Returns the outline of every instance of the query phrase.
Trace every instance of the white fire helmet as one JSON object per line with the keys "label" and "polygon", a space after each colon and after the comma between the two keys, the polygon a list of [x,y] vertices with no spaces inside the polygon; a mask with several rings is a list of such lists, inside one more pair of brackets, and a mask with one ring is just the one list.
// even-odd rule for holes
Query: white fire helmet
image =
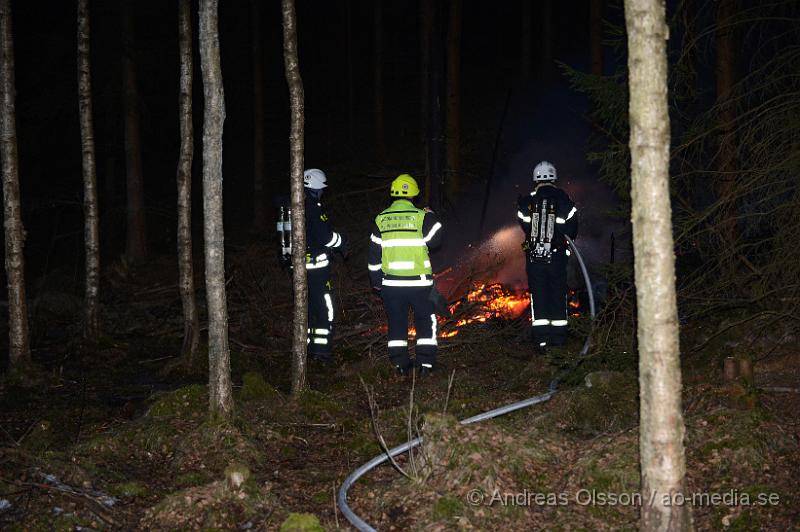
{"label": "white fire helmet", "polygon": [[314,190],[319,190],[328,187],[326,183],[327,179],[325,173],[319,169],[313,168],[304,170],[304,187]]}
{"label": "white fire helmet", "polygon": [[533,178],[534,182],[553,181],[557,179],[557,175],[556,170],[553,164],[547,161],[541,161],[535,168],[533,172]]}

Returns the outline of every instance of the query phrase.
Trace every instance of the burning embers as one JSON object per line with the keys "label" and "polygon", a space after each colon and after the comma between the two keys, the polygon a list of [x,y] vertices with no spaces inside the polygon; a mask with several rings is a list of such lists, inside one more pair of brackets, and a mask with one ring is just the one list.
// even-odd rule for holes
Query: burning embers
{"label": "burning embers", "polygon": [[499,283],[490,284],[482,283],[476,283],[473,288],[465,297],[449,306],[451,312],[456,319],[452,329],[443,331],[440,336],[445,337],[455,336],[458,332],[458,328],[474,322],[485,322],[495,318],[510,320],[520,317],[530,305],[530,299],[527,291],[514,291],[506,289]]}
{"label": "burning embers", "polygon": [[[494,283],[476,282],[467,294],[459,300],[449,305],[453,318],[438,318],[439,327],[438,338],[449,338],[458,335],[462,327],[475,323],[483,323],[495,320],[511,321],[524,317],[530,322],[529,308],[531,303],[529,290],[516,290],[508,289],[500,283]],[[568,311],[571,317],[580,316],[580,302],[578,294],[575,290],[569,289],[568,294]],[[416,331],[413,326],[409,328],[409,337],[416,337]],[[386,333],[386,324],[379,329]]]}

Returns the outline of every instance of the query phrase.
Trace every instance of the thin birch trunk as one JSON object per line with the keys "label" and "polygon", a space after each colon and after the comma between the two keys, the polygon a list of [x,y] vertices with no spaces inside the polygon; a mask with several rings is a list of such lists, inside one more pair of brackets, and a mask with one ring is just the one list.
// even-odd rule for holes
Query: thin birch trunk
{"label": "thin birch trunk", "polygon": [[203,188],[206,288],[208,316],[209,358],[209,390],[210,412],[212,419],[229,420],[233,414],[233,401],[230,368],[230,354],[228,342],[228,317],[226,297],[224,260],[222,146],[223,127],[225,116],[225,106],[218,34],[218,0],[200,0],[199,23],[199,40],[205,102],[203,137]]}
{"label": "thin birch trunk", "polygon": [[181,352],[188,367],[194,367],[200,338],[200,329],[194,282],[192,227],[192,168],[194,141],[192,114],[192,93],[193,71],[192,48],[192,25],[190,7],[190,0],[178,0],[179,58],[180,62],[179,120],[181,141],[177,173],[177,204],[178,216],[177,235],[179,284],[184,320],[184,338]]}
{"label": "thin birch trunk", "polygon": [[134,60],[135,24],[135,6],[132,0],[121,0],[121,7],[123,48],[123,96],[125,112],[125,143],[127,198],[126,256],[133,261],[141,261],[147,257],[146,224],[144,208],[143,174],[142,170],[140,124],[137,83]]}
{"label": "thin birch trunk", "polygon": [[24,269],[24,248],[25,232],[22,221],[21,214],[15,108],[15,74],[11,8],[9,0],[0,0],[0,87],[2,102],[0,106],[0,153],[2,161],[5,244],[5,266],[8,286],[9,318],[9,364],[11,372],[23,372],[31,361]]}
{"label": "thin birch trunk", "polygon": [[253,230],[258,233],[262,233],[266,230],[265,195],[265,135],[264,131],[265,109],[264,86],[264,58],[261,31],[261,19],[260,0],[252,0],[251,6],[252,10],[252,56],[254,111],[253,115],[254,123],[254,129],[253,140],[254,144],[253,205]]}
{"label": "thin birch trunk", "polygon": [[293,254],[292,258],[293,270],[294,306],[291,391],[294,396],[305,390],[306,381],[307,311],[307,285],[305,263],[306,250],[303,177],[304,137],[304,97],[303,86],[299,68],[295,6],[294,0],[282,0],[283,34],[285,71],[289,92],[289,99],[291,112],[290,123],[290,188],[292,211],[291,217],[293,240]]}
{"label": "thin birch trunk", "polygon": [[84,210],[85,283],[84,320],[84,337],[95,338],[99,331],[98,307],[99,291],[100,256],[99,252],[98,203],[96,181],[96,160],[93,119],[93,105],[91,89],[90,52],[90,22],[88,8],[88,0],[78,0],[77,21],[78,67],[78,81],[80,128],[82,147],[82,161],[84,192],[83,204]]}
{"label": "thin birch trunk", "polygon": [[691,520],[687,505],[674,504],[675,498],[683,495],[685,484],[684,427],[681,402],[681,378],[673,243],[669,186],[670,126],[667,103],[667,74],[666,41],[668,36],[664,0],[625,0],[625,14],[628,37],[630,93],[630,146],[632,163],[632,215],[638,330],[640,401],[640,439],[641,491],[647,503],[641,506],[640,526],[643,531],[675,531],[691,529]]}
{"label": "thin birch trunk", "polygon": [[375,96],[374,105],[374,118],[376,159],[378,164],[384,164],[386,156],[384,115],[383,65],[384,57],[383,34],[384,36],[384,0],[375,0],[374,5],[374,46],[373,50],[374,64],[374,92]]}

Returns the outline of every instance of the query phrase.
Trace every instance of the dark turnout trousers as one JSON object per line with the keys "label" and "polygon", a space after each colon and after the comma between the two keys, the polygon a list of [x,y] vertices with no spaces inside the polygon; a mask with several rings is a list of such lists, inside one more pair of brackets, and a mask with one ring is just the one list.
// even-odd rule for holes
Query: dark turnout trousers
{"label": "dark turnout trousers", "polygon": [[409,354],[408,345],[408,308],[412,307],[416,332],[416,365],[432,368],[436,361],[437,349],[437,322],[433,304],[429,299],[431,286],[410,287],[383,285],[381,292],[388,321],[388,352],[391,363],[396,367],[407,368],[412,364]]}
{"label": "dark turnout trousers", "polygon": [[330,357],[332,349],[334,312],[332,297],[332,287],[330,279],[330,265],[319,268],[307,269],[308,297],[308,354],[325,358]]}
{"label": "dark turnout trousers", "polygon": [[526,267],[531,298],[532,336],[534,342],[543,347],[563,345],[566,339],[567,327],[567,257],[563,249],[553,254],[551,262],[547,264],[534,263],[528,262]]}

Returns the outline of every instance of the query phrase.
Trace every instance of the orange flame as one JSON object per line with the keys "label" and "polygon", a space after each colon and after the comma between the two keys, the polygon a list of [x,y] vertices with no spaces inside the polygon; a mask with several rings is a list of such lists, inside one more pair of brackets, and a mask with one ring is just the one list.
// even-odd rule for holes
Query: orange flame
{"label": "orange flame", "polygon": [[[474,323],[484,323],[492,319],[499,319],[510,320],[518,318],[526,312],[530,304],[530,296],[528,290],[516,291],[507,289],[500,283],[488,284],[484,282],[474,283],[472,288],[464,298],[449,305],[450,312],[455,315],[458,309],[466,305],[475,306],[475,311],[472,315],[458,319],[455,323],[449,322],[444,318],[437,318],[441,326],[437,337],[444,338],[450,338],[458,335],[462,327]],[[568,306],[571,316],[580,316],[580,302],[575,290],[568,290]],[[409,337],[416,337],[416,327],[410,326],[408,333]],[[385,324],[379,328],[384,334],[387,329]]]}

